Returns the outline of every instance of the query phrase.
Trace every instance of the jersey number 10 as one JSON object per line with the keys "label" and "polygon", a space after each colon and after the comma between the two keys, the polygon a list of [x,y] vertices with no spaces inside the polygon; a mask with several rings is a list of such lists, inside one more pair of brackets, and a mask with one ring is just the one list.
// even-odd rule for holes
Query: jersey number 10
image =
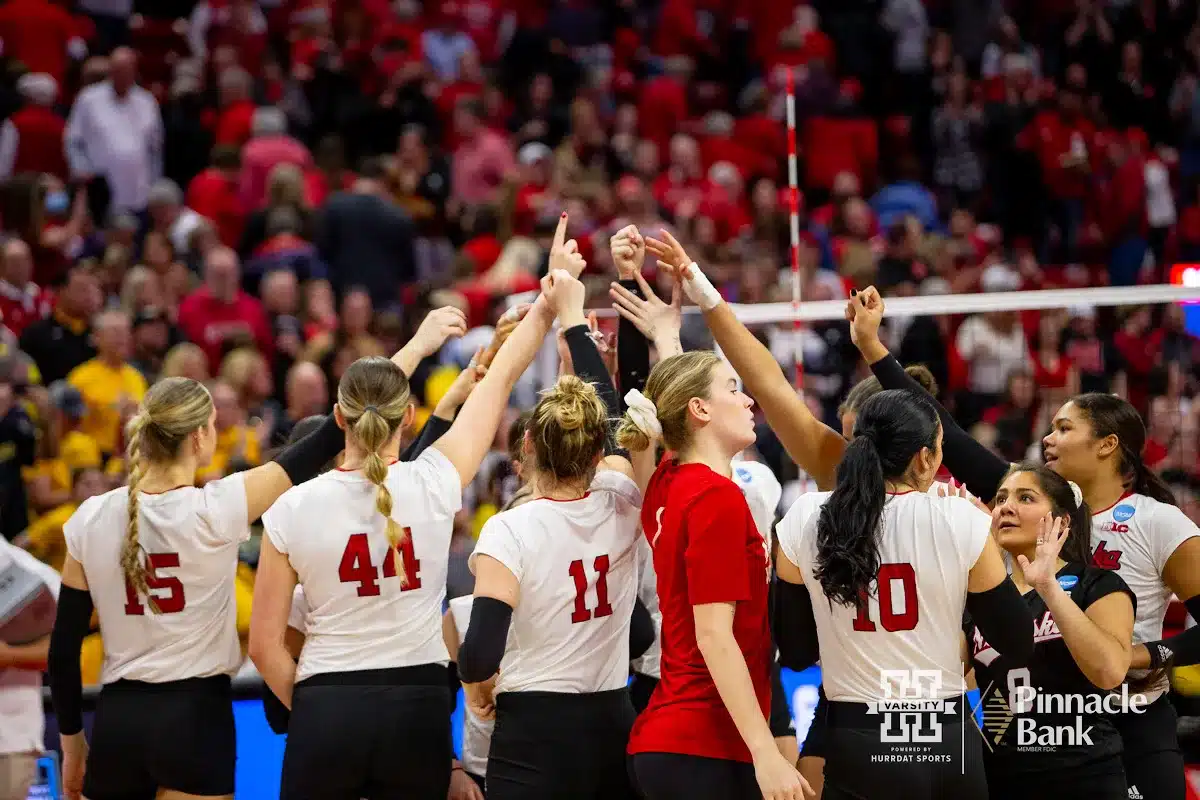
{"label": "jersey number 10", "polygon": [[[890,563],[881,565],[877,574],[877,587],[880,621],[885,631],[894,632],[913,630],[918,622],[919,613],[915,571],[910,563]],[[860,599],[856,617],[853,622],[853,630],[860,632],[876,632],[876,624],[870,619],[869,599],[864,592]],[[894,582],[900,582],[903,594],[903,612],[897,612],[894,591]]]}
{"label": "jersey number 10", "polygon": [[570,620],[576,624],[611,615],[613,610],[608,597],[607,576],[610,566],[609,555],[602,555],[594,558],[593,567],[597,574],[596,585],[596,594],[597,604],[594,611],[587,609],[586,594],[588,583],[584,562],[580,560],[571,561],[569,571],[575,586],[574,608]]}
{"label": "jersey number 10", "polygon": [[[338,570],[339,578],[342,583],[358,583],[357,596],[363,597],[380,595],[379,572],[371,560],[368,536],[364,532],[350,535],[341,558]],[[419,575],[420,563],[416,558],[410,530],[406,528],[398,548],[401,554],[406,579],[400,591],[409,591],[422,588]],[[395,561],[395,550],[390,549],[384,559],[382,577],[387,578],[398,577]]]}

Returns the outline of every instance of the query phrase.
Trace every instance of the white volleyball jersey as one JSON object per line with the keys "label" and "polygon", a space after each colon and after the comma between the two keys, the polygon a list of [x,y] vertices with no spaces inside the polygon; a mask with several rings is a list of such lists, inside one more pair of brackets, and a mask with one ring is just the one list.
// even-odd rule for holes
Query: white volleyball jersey
{"label": "white volleyball jersey", "polygon": [[484,525],[470,562],[472,569],[479,554],[493,557],[513,572],[520,584],[520,599],[514,611],[496,692],[531,690],[571,693],[590,693],[624,688],[628,680],[630,619],[638,590],[638,555],[640,494],[634,482],[620,472],[604,469],[597,474],[584,498],[563,502],[541,498],[493,516]]}
{"label": "white volleyball jersey", "polygon": [[[45,719],[42,695],[43,674],[41,669],[0,668],[0,757],[8,754],[41,752],[44,747],[44,727]],[[0,552],[24,570],[41,579],[54,597],[58,598],[61,582],[60,574],[51,567],[41,562],[28,552],[9,543],[0,536]]]}
{"label": "white volleyball jersey", "polygon": [[[461,762],[466,771],[480,777],[486,776],[487,761],[495,720],[482,720],[466,708],[464,714]],[[471,594],[449,600],[449,609],[456,629],[459,647],[463,644],[469,625],[473,600]]]}
{"label": "white volleyball jersey", "polygon": [[863,610],[828,602],[813,574],[817,552],[818,512],[831,493],[809,493],[799,498],[776,528],[782,553],[799,568],[812,599],[817,626],[825,691],[830,700],[869,703],[883,699],[889,672],[931,671],[940,675],[940,684],[925,690],[946,698],[964,691],[960,642],[969,571],[978,559],[990,534],[991,518],[962,497],[937,498],[926,493],[910,492],[890,496],[884,507],[879,535],[881,564],[878,587]]}
{"label": "white volleyball jersey", "polygon": [[631,668],[636,672],[656,679],[661,677],[661,647],[660,643],[662,619],[657,592],[656,577],[653,564],[653,552],[645,536],[639,536],[637,545],[638,555],[638,591],[637,596],[649,613],[654,627],[655,640],[643,655],[631,662]]}
{"label": "white volleyball jersey", "polygon": [[[1117,572],[1137,598],[1133,640],[1134,645],[1162,639],[1164,617],[1173,592],[1161,578],[1167,561],[1177,548],[1190,538],[1200,534],[1195,524],[1178,508],[1139,494],[1128,494],[1111,507],[1093,514],[1091,543],[1094,565]],[[1168,687],[1165,681],[1155,692],[1145,692],[1150,700],[1156,699]],[[1136,670],[1135,675],[1145,674]]]}
{"label": "white volleyball jersey", "polygon": [[301,584],[297,584],[294,590],[288,618],[288,626],[303,635],[307,634],[308,627],[307,618],[310,610]]}
{"label": "white volleyball jersey", "polygon": [[236,474],[198,488],[184,487],[157,494],[139,493],[139,544],[154,569],[147,581],[160,613],[154,613],[144,596],[139,596],[126,580],[119,561],[128,523],[128,490],[126,486],[86,500],[63,527],[68,553],[82,565],[100,621],[104,652],[101,683],[106,684],[122,679],[156,683],[235,673],[244,661],[236,627],[235,579],[239,545],[250,536],[244,475]]}
{"label": "white volleyball jersey", "polygon": [[[461,481],[453,464],[439,451],[431,447],[413,462],[391,464],[385,481],[393,500],[392,518],[405,530],[400,559],[395,559],[386,535],[386,522],[376,509],[377,487],[359,472],[334,470],[286,491],[263,517],[265,534],[279,551],[286,555],[299,580],[308,609],[305,619],[306,637],[296,674],[297,683],[314,674],[388,668],[450,662],[440,630],[454,517],[461,506]],[[402,562],[407,580],[402,583],[397,561]]]}

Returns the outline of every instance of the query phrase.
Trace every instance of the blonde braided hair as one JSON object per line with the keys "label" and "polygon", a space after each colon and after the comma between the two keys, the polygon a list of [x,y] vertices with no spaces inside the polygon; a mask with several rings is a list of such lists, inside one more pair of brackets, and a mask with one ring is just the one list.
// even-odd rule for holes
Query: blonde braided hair
{"label": "blonde braided hair", "polygon": [[393,499],[386,483],[389,468],[380,453],[404,422],[410,402],[410,388],[406,375],[392,362],[384,357],[372,356],[356,360],[343,375],[338,386],[338,403],[350,437],[366,451],[362,467],[363,475],[377,487],[376,509],[385,519],[389,551],[402,585],[407,585],[408,579],[400,550],[405,532],[392,517]]}
{"label": "blonde braided hair", "polygon": [[128,518],[125,538],[120,553],[120,564],[123,572],[137,595],[146,597],[153,613],[159,613],[158,603],[150,593],[148,584],[152,571],[139,540],[139,487],[149,464],[169,463],[178,458],[183,444],[192,433],[208,424],[213,412],[213,402],[208,390],[199,382],[186,378],[166,378],[151,386],[138,411],[126,426],[126,462],[129,466],[128,489]]}

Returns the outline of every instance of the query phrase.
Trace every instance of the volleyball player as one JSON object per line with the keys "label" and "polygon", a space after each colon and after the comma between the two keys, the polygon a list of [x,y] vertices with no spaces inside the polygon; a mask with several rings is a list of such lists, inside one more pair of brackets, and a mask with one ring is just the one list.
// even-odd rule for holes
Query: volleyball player
{"label": "volleyball player", "polygon": [[[86,500],[63,528],[68,551],[50,654],[51,691],[62,737],[64,790],[67,798],[123,798],[232,797],[235,753],[230,677],[241,665],[233,587],[239,544],[249,537],[249,526],[290,486],[312,476],[339,448],[332,419],[305,439],[285,449],[274,462],[194,488],[195,471],[212,457],[216,440],[213,402],[206,388],[191,379],[164,379],[151,388],[127,428],[129,486]],[[95,603],[99,616],[105,655],[90,752],[82,732],[80,650]]]}
{"label": "volleyball player", "polygon": [[755,441],[751,400],[738,389],[738,376],[712,352],[692,352],[663,359],[652,369],[643,395],[634,396],[618,434],[619,443],[637,452],[659,441],[675,455],[660,464],[648,486],[640,519],[652,548],[662,619],[661,680],[646,709],[635,724],[629,744],[633,770],[643,795],[649,798],[799,798],[808,788],[794,767],[779,753],[767,722],[770,706],[770,674],[773,651],[767,619],[768,561],[766,547],[743,496],[732,478],[734,457]]}
{"label": "volleyball player", "polygon": [[[633,630],[639,627],[647,633],[638,645],[644,651],[653,633],[648,614],[642,608],[638,627],[632,624],[636,604],[639,488],[653,470],[653,448],[627,455],[608,450],[610,407],[616,403],[610,377],[586,331],[583,284],[566,273],[554,271],[543,293],[556,311],[567,342],[581,341],[590,354],[572,344],[571,354],[578,376],[564,375],[539,401],[528,421],[525,436],[525,461],[532,498],[517,508],[495,515],[485,523],[471,560],[476,579],[470,624],[457,663],[471,709],[485,717],[493,705],[496,722],[489,753],[487,787],[491,799],[564,797],[605,799],[635,798],[625,766],[625,747],[635,714],[626,688]],[[581,381],[583,374],[603,379],[595,384]]]}
{"label": "volleyball player", "polygon": [[[545,300],[539,300],[505,343],[446,434],[412,463],[396,463],[402,432],[414,416],[406,374],[385,359],[359,359],[342,376],[334,418],[344,431],[345,456],[342,467],[286,494],[264,519],[265,534],[251,622],[250,655],[272,691],[291,709],[280,797],[328,800],[395,797],[443,800],[450,782],[451,763],[448,655],[442,635],[442,612],[454,516],[461,506],[462,488],[472,480],[494,436],[512,387],[533,359],[553,319]],[[298,665],[289,657],[284,639],[295,584],[300,583],[310,608],[307,634]],[[566,216],[562,216],[551,250],[551,266],[581,269],[577,253],[565,243]]]}
{"label": "volleyball player", "polygon": [[[1033,644],[1031,615],[1006,572],[1003,557],[989,533],[990,519],[964,498],[927,495],[941,461],[941,428],[934,406],[916,393],[887,391],[870,398],[861,408],[832,493],[808,493],[797,500],[776,529],[783,557],[777,563],[779,602],[775,624],[784,661],[788,665],[790,638],[800,632],[786,629],[805,616],[814,617],[828,702],[824,797],[833,800],[844,798],[957,798],[986,796],[978,738],[964,739],[962,663],[957,630],[965,604],[998,650],[1020,665],[1028,659]],[[922,700],[953,704],[925,714],[934,733],[927,745],[929,760],[894,758],[884,734],[889,732],[888,718],[872,714],[868,704],[905,696],[916,687]],[[911,686],[922,673],[933,677],[930,685]],[[893,673],[904,677],[892,687]],[[957,750],[966,741],[961,762]]]}
{"label": "volleyball player", "polygon": [[[1176,733],[1177,717],[1167,695],[1166,666],[1200,663],[1200,628],[1189,629],[1168,640],[1162,640],[1163,623],[1172,593],[1184,602],[1192,616],[1200,615],[1200,530],[1175,506],[1172,492],[1141,460],[1147,432],[1139,415],[1127,401],[1112,395],[1094,393],[1077,396],[1059,408],[1043,444],[1047,467],[1080,486],[1085,503],[1094,510],[1091,521],[1092,564],[1116,571],[1137,598],[1130,676],[1141,684],[1153,679],[1153,690],[1141,692],[1151,703],[1116,716],[1115,722],[1122,737],[1125,774],[1131,788],[1148,800],[1182,800],[1186,792],[1183,760]],[[947,431],[946,466],[978,496],[990,501],[1010,466],[959,428],[942,408],[940,413]],[[847,309],[855,342],[883,386],[907,385],[901,367],[877,339],[884,310],[883,301],[872,287],[852,298]]]}
{"label": "volleyball player", "polygon": [[[991,528],[999,546],[1015,557],[1011,576],[1032,610],[1035,628],[1034,653],[1026,665],[1016,665],[992,647],[970,619],[965,622],[967,662],[974,669],[984,711],[985,765],[990,800],[1054,800],[1076,797],[1092,800],[1127,800],[1127,788],[1121,757],[1122,741],[1105,707],[1105,695],[1123,682],[1129,667],[1135,603],[1131,592],[1117,573],[1089,565],[1090,513],[1079,488],[1045,466],[1022,464],[1011,469],[996,495]],[[1049,732],[1066,731],[1070,734],[1053,734],[1056,746],[1040,749]]]}
{"label": "volleyball player", "polygon": [[[475,794],[463,793],[466,800],[474,800],[478,797],[486,797],[486,780],[488,755],[495,720],[480,718],[468,704],[464,710],[461,757],[452,769],[452,792],[455,772],[461,772],[474,784]],[[465,595],[450,600],[443,618],[443,635],[451,660],[457,663],[460,649],[468,630],[473,602],[472,595]]]}

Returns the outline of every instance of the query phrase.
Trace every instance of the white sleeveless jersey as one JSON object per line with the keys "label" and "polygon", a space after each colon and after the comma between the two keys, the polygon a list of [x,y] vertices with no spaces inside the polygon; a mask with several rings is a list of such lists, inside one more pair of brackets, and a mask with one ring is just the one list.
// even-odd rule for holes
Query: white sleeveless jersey
{"label": "white sleeveless jersey", "polygon": [[377,488],[359,472],[334,470],[286,491],[263,517],[264,528],[273,545],[287,557],[298,578],[308,610],[305,616],[306,637],[296,674],[296,682],[320,673],[392,668],[450,661],[440,630],[454,517],[461,506],[461,481],[454,466],[440,451],[430,447],[416,461],[390,465],[386,482],[393,499],[392,517],[406,532],[400,549],[407,580],[403,584],[386,535],[386,522],[376,509]]}
{"label": "white sleeveless jersey", "polygon": [[[765,538],[768,554],[772,548],[772,531],[782,493],[782,486],[768,466],[758,461],[745,460],[733,462],[733,480],[743,492],[759,533]],[[655,629],[655,641],[645,653],[631,664],[632,669],[641,674],[656,678],[660,678],[660,648],[661,615],[656,588],[656,576],[653,565],[653,552],[645,538],[640,536],[639,553],[639,590],[638,597],[651,615]]]}
{"label": "white sleeveless jersey", "polygon": [[128,490],[125,486],[86,500],[63,527],[68,553],[82,565],[100,621],[104,652],[101,684],[123,679],[157,683],[235,673],[244,661],[236,627],[235,577],[239,545],[250,537],[244,476],[238,473],[198,488],[184,487],[157,494],[139,493],[139,543],[154,570],[147,580],[160,612],[155,614],[144,596],[139,596],[126,580],[119,561],[128,523]]}
{"label": "white sleeveless jersey", "polygon": [[889,671],[930,671],[940,676],[940,682],[922,691],[943,698],[959,694],[964,690],[960,642],[969,571],[979,558],[989,536],[991,519],[963,497],[940,498],[914,491],[889,497],[884,507],[880,537],[880,569],[878,587],[862,613],[853,607],[829,603],[814,575],[819,510],[831,493],[810,493],[799,498],[776,528],[783,554],[799,568],[812,599],[817,626],[825,691],[830,700],[869,703],[885,698]]}
{"label": "white sleeveless jersey", "polygon": [[[494,728],[494,720],[482,720],[466,708],[464,714],[461,763],[467,772],[481,777],[486,776],[487,762],[491,739]],[[464,641],[470,620],[473,598],[470,594],[449,600],[449,608],[457,633],[458,643],[460,647]]]}
{"label": "white sleeveless jersey", "polygon": [[[1137,598],[1133,640],[1134,645],[1162,639],[1164,618],[1173,592],[1161,578],[1167,561],[1177,548],[1190,538],[1200,534],[1196,526],[1180,509],[1140,494],[1132,494],[1124,497],[1111,507],[1093,514],[1091,543],[1094,565],[1117,572]],[[1145,693],[1150,700],[1156,699],[1167,687],[1166,681],[1155,691]],[[1136,670],[1135,675],[1146,674]]]}
{"label": "white sleeveless jersey", "polygon": [[614,470],[601,470],[582,499],[564,502],[541,498],[493,516],[484,525],[470,562],[473,570],[477,555],[490,555],[513,572],[520,584],[520,599],[514,611],[496,692],[532,690],[571,693],[591,693],[622,688],[628,682],[630,620],[638,589],[638,554],[640,494],[633,480]]}

